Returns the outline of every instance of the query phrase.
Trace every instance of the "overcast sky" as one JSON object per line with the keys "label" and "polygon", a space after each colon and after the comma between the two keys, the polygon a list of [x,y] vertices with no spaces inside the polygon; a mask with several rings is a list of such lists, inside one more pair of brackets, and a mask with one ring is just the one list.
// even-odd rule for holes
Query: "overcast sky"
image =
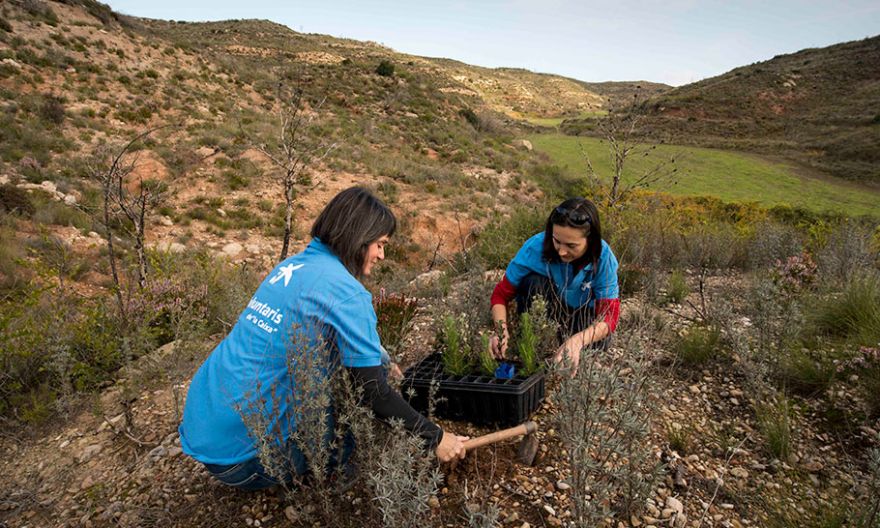
{"label": "overcast sky", "polygon": [[601,2],[590,0],[379,0],[322,0],[318,1],[238,0],[110,0],[109,5],[119,13],[152,18],[195,21],[250,18],[269,19],[297,31],[379,42],[400,52],[431,57],[445,57],[480,66],[507,66],[563,75],[587,81],[644,80],[681,85],[780,54],[873,36],[880,34],[880,0],[795,1],[791,0],[624,0]]}

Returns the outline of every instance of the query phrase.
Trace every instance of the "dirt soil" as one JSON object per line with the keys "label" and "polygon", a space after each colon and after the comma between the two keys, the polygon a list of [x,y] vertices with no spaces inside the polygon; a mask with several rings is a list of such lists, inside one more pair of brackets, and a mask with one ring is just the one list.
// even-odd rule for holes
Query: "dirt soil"
{"label": "dirt soil", "polygon": [[[223,486],[209,476],[203,467],[182,453],[176,429],[187,382],[203,356],[166,347],[139,362],[135,371],[175,369],[184,383],[159,382],[133,393],[122,380],[85,408],[39,432],[6,434],[0,443],[0,481],[0,527],[199,526],[306,526],[274,491],[243,493]],[[666,465],[642,516],[612,521],[614,526],[716,526],[723,527],[764,526],[760,506],[778,494],[797,498],[790,508],[823,507],[833,498],[849,497],[847,490],[861,477],[846,463],[847,454],[838,438],[808,424],[809,409],[797,414],[797,433],[790,462],[782,462],[766,455],[743,381],[728,364],[715,363],[698,372],[674,366],[662,350],[655,350],[658,358],[652,371],[650,450]],[[562,526],[568,521],[571,506],[569,472],[564,449],[555,430],[554,380],[549,380],[546,400],[532,418],[539,426],[540,449],[533,468],[516,462],[516,441],[477,450],[455,467],[442,466],[445,477],[437,501],[432,501],[435,527],[466,525],[466,510],[483,511],[489,503],[499,507],[501,526]],[[431,351],[437,310],[443,310],[443,298],[424,298],[403,347],[402,362],[406,368]],[[364,489],[356,487],[341,499],[352,523],[375,522],[357,518],[359,497],[367,496]],[[465,423],[440,421],[443,428],[473,436],[491,431]],[[680,453],[670,447],[669,430],[687,431],[687,450]],[[640,299],[625,300],[624,315],[639,308]],[[688,309],[674,305],[672,310],[688,314]],[[127,411],[133,428],[125,428]],[[730,282],[736,278],[725,277],[714,280]]]}

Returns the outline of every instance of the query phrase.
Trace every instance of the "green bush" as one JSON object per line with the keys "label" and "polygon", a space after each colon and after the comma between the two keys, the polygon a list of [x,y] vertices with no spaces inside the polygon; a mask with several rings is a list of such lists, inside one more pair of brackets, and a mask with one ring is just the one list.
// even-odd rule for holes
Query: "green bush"
{"label": "green bush", "polygon": [[393,77],[395,72],[395,68],[394,64],[387,60],[382,60],[380,62],[375,70],[375,73],[381,76],[388,77]]}
{"label": "green bush", "polygon": [[670,303],[680,304],[687,296],[690,292],[690,290],[685,279],[684,273],[680,270],[674,270],[668,277],[665,297],[666,301]]}
{"label": "green bush", "polygon": [[10,33],[14,30],[13,29],[11,25],[5,18],[1,17],[0,18],[0,30],[4,31],[5,32]]}
{"label": "green bush", "polygon": [[32,216],[36,210],[31,202],[26,191],[20,189],[13,185],[5,184],[0,186],[0,210],[14,214],[19,214],[25,216]]}
{"label": "green bush", "polygon": [[487,223],[485,228],[479,235],[474,251],[483,264],[489,269],[496,268],[504,269],[525,241],[530,237],[543,230],[549,209],[541,207],[532,208],[520,206],[515,208],[507,218],[496,213]]}
{"label": "green bush", "polygon": [[721,335],[720,330],[714,327],[708,327],[696,326],[689,329],[687,333],[678,340],[674,347],[677,357],[684,365],[695,368],[700,367],[721,354],[720,344],[721,340]]}

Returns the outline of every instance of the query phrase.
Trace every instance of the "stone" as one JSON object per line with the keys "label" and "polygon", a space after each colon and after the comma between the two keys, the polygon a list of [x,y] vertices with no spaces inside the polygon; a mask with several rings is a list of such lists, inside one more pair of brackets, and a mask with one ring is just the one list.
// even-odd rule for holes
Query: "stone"
{"label": "stone", "polygon": [[533,150],[533,146],[531,142],[525,139],[514,140],[513,145],[518,148],[523,149],[529,152]]}
{"label": "stone", "polygon": [[438,509],[440,508],[440,504],[439,499],[435,496],[433,496],[428,499],[427,504],[433,509]]}
{"label": "stone", "polygon": [[223,218],[227,217],[227,213],[221,208],[216,209],[216,211],[219,216]]}
{"label": "stone", "polygon": [[419,287],[424,287],[432,285],[438,282],[445,273],[441,270],[432,270],[421,274],[414,278],[409,284],[410,286],[418,288]]}
{"label": "stone", "polygon": [[243,249],[242,245],[236,242],[232,242],[223,246],[222,251],[224,254],[230,257],[234,257],[240,253]]}
{"label": "stone", "polygon": [[748,472],[745,468],[739,467],[735,467],[730,470],[730,474],[738,478],[745,479],[749,476]]}
{"label": "stone", "polygon": [[699,386],[697,385],[693,385],[689,386],[689,391],[693,394],[700,394],[701,390]]}
{"label": "stone", "polygon": [[560,480],[556,484],[557,488],[562,491],[566,491],[566,490],[570,489],[571,486],[565,482]]}
{"label": "stone", "polygon": [[169,217],[165,215],[164,215],[159,218],[159,223],[164,226],[169,227],[173,226],[174,224],[173,220]]}
{"label": "stone", "polygon": [[682,502],[675,498],[671,496],[666,498],[666,507],[672,509],[676,513],[682,513],[684,509]]}
{"label": "stone", "polygon": [[78,458],[78,463],[85,463],[103,450],[103,445],[99,444],[93,444],[88,446],[83,450]]}
{"label": "stone", "polygon": [[16,69],[21,69],[22,65],[16,61],[10,58],[4,58],[1,62],[5,65],[12,67]]}
{"label": "stone", "polygon": [[63,201],[66,205],[71,206],[76,205],[77,203],[77,197],[72,194],[66,194],[68,195],[64,195]]}
{"label": "stone", "polygon": [[555,510],[552,506],[545,504],[543,507],[544,510],[549,514],[553,516],[557,515],[556,514]]}

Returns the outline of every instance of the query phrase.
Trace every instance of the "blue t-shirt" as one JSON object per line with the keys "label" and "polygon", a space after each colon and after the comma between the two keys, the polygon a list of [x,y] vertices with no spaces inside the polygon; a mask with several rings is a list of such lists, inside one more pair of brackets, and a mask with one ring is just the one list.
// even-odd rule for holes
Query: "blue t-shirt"
{"label": "blue t-shirt", "polygon": [[289,368],[304,352],[326,344],[332,359],[347,367],[372,367],[381,365],[382,350],[376,328],[377,320],[370,293],[348,271],[336,255],[318,239],[313,239],[304,251],[283,261],[264,279],[229,334],[214,350],[193,377],[188,393],[182,422],[179,429],[183,451],[202,463],[231,465],[257,457],[257,449],[242,416],[248,416],[248,422],[280,433],[284,441],[295,427],[292,380]]}
{"label": "blue t-shirt", "polygon": [[601,252],[598,262],[598,271],[594,272],[592,262],[578,272],[570,263],[558,262],[549,262],[543,259],[543,245],[545,233],[541,232],[528,239],[521,248],[506,269],[506,278],[516,288],[526,275],[533,273],[552,279],[557,291],[570,307],[577,308],[586,305],[593,307],[596,299],[612,299],[620,297],[617,277],[618,263],[616,258],[607,243],[603,239]]}

